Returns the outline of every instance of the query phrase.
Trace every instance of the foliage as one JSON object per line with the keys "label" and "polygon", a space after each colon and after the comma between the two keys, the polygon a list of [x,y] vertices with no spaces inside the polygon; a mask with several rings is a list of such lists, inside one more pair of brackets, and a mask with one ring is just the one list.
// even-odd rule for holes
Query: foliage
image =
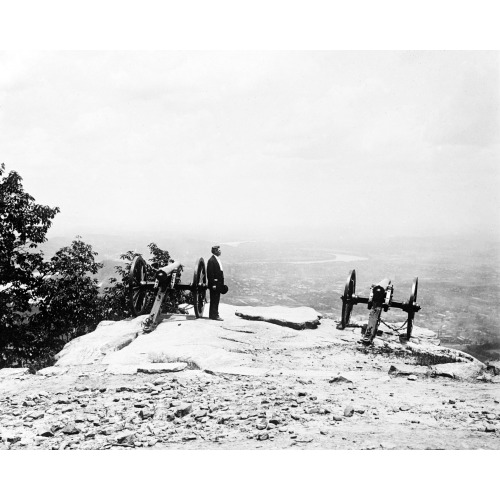
{"label": "foliage", "polygon": [[70,244],[72,245],[59,249],[46,265],[46,273],[43,281],[38,290],[40,298],[37,304],[38,313],[32,316],[29,323],[32,329],[48,336],[56,336],[67,341],[95,329],[102,316],[100,308],[99,290],[97,280],[90,276],[97,273],[103,265],[94,261],[97,253],[92,251],[92,247],[82,241],[80,236]]}
{"label": "foliage", "polygon": [[45,265],[42,252],[36,250],[37,245],[46,241],[46,233],[50,227],[54,217],[59,211],[58,207],[53,208],[35,203],[34,198],[23,190],[21,175],[14,171],[5,174],[5,166],[2,162],[0,166],[0,354],[0,366],[13,357],[16,350],[29,352],[36,343],[31,341],[27,323],[30,316],[36,312],[34,305],[39,299],[38,290],[43,280]]}
{"label": "foliage", "polygon": [[[114,266],[119,278],[109,278],[110,285],[105,289],[102,297],[103,303],[103,318],[111,320],[120,320],[132,316],[132,312],[129,303],[128,291],[129,293],[128,283],[131,264],[135,256],[140,254],[129,251],[119,257],[126,263],[119,266]],[[156,269],[167,266],[171,261],[169,252],[160,248],[154,243],[150,243],[148,246],[152,257],[147,261],[146,278],[149,281],[154,281]],[[182,292],[171,290],[164,299],[162,312],[172,312],[176,311],[179,304],[185,300]],[[151,307],[154,299],[153,293],[149,295],[149,303]]]}

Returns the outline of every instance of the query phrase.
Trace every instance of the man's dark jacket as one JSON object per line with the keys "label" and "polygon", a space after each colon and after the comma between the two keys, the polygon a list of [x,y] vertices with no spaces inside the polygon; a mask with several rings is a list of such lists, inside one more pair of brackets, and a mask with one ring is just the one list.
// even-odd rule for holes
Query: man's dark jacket
{"label": "man's dark jacket", "polygon": [[224,276],[223,272],[220,268],[219,262],[213,254],[208,261],[207,266],[207,276],[209,289],[212,290],[214,285],[216,286],[216,291],[220,293],[224,290]]}

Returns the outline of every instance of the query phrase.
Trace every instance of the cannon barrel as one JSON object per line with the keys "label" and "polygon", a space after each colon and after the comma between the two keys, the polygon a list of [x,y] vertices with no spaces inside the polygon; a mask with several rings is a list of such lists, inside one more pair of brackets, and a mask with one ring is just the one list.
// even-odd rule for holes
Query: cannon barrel
{"label": "cannon barrel", "polygon": [[182,265],[180,261],[175,261],[172,263],[168,264],[168,265],[158,269],[158,272],[162,271],[163,272],[168,276],[169,275],[173,272],[179,270],[179,268],[183,266]]}

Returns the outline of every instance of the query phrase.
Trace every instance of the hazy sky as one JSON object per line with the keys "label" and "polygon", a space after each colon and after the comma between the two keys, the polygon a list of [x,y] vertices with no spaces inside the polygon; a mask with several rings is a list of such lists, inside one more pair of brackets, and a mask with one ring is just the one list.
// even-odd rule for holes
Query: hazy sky
{"label": "hazy sky", "polygon": [[498,52],[86,52],[0,53],[0,161],[23,176],[25,188],[37,201],[62,208],[49,235],[146,230],[171,231],[182,227],[186,233],[209,235],[213,239],[231,236],[245,238],[260,233],[302,232],[306,234],[342,232],[347,226],[357,235],[382,231],[398,235],[430,235],[476,231],[500,236],[500,152],[500,60]]}

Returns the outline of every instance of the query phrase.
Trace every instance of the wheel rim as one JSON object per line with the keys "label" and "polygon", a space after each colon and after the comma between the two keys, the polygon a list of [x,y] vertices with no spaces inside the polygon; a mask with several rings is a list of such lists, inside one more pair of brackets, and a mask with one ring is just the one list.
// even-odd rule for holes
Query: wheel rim
{"label": "wheel rim", "polygon": [[344,290],[344,294],[342,297],[343,306],[342,304],[341,326],[343,330],[349,323],[350,318],[353,306],[352,298],[355,292],[356,284],[356,273],[354,269],[349,273]]}
{"label": "wheel rim", "polygon": [[206,276],[206,270],[204,260],[205,259],[201,258],[196,262],[193,278],[192,288],[194,309],[195,315],[198,319],[203,316],[204,307],[206,302],[206,288],[205,288],[207,279]]}
{"label": "wheel rim", "polygon": [[408,305],[408,311],[407,334],[407,339],[409,340],[411,336],[413,328],[413,322],[415,314],[415,310],[414,307],[416,303],[417,299],[418,287],[418,277],[415,277],[413,280],[411,293]]}
{"label": "wheel rim", "polygon": [[144,314],[147,308],[148,302],[147,298],[148,292],[147,288],[143,285],[141,285],[141,282],[146,281],[146,263],[142,257],[139,255],[133,259],[130,269],[128,286],[129,292],[129,306],[134,316],[138,316]]}

